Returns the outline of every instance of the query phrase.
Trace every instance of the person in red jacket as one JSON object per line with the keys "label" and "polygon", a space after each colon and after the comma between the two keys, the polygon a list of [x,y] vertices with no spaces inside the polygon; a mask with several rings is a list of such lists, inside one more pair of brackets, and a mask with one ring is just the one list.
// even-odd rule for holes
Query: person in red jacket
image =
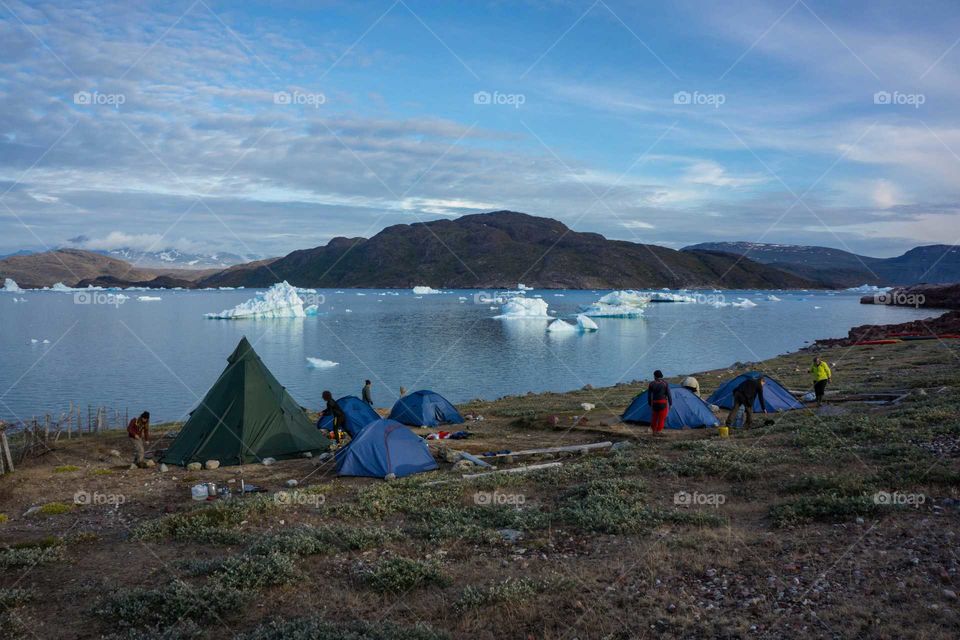
{"label": "person in red jacket", "polygon": [[668,413],[672,403],[672,397],[668,381],[663,380],[663,373],[659,370],[654,371],[654,380],[648,385],[647,396],[648,404],[651,409],[651,429],[654,434],[659,434],[663,431]]}
{"label": "person in red jacket", "polygon": [[150,416],[149,412],[145,411],[138,417],[131,419],[127,429],[129,437],[133,440],[134,450],[134,464],[141,468],[145,467],[145,455],[144,444],[149,442],[149,424]]}

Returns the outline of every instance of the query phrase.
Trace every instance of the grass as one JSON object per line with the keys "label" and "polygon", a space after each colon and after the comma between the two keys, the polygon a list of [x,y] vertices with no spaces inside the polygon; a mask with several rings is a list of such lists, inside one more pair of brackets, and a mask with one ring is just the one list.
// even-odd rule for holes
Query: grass
{"label": "grass", "polygon": [[107,476],[112,475],[116,472],[112,469],[106,468],[100,468],[92,471],[92,475],[97,476]]}
{"label": "grass", "polygon": [[464,589],[460,597],[454,605],[454,609],[460,613],[495,605],[521,606],[526,602],[545,592],[556,589],[559,583],[557,581],[539,580],[524,578],[508,578],[503,581],[483,586],[469,586]]}
{"label": "grass", "polygon": [[420,589],[432,586],[447,586],[451,581],[442,571],[438,563],[422,561],[398,556],[379,561],[359,570],[358,577],[365,586],[375,591],[384,593],[403,594],[416,589]]}
{"label": "grass", "polygon": [[67,473],[79,471],[81,467],[74,465],[62,465],[54,468],[53,471],[55,473]]}
{"label": "grass", "polygon": [[386,621],[371,622],[338,620],[334,622],[325,620],[319,617],[311,617],[292,620],[277,620],[266,623],[249,632],[236,636],[237,640],[448,640],[448,635],[433,630],[424,624],[408,627],[399,625]]}
{"label": "grass", "polygon": [[71,512],[75,509],[76,505],[58,502],[43,504],[37,513],[47,516],[59,515]]}
{"label": "grass", "polygon": [[774,526],[781,527],[818,522],[837,522],[847,520],[855,516],[863,517],[877,515],[891,510],[892,506],[875,503],[873,496],[859,495],[839,495],[831,493],[826,495],[805,496],[790,502],[772,506],[769,513]]}
{"label": "grass", "polygon": [[9,518],[7,514],[1,513],[0,514],[0,524],[4,524],[4,523],[8,522]]}
{"label": "grass", "polygon": [[244,536],[236,530],[243,522],[251,518],[271,512],[282,507],[279,503],[269,497],[259,496],[217,503],[213,505],[180,514],[173,514],[141,524],[133,532],[133,539],[155,541],[169,539],[181,541],[208,542],[222,544],[240,544],[245,540]]}

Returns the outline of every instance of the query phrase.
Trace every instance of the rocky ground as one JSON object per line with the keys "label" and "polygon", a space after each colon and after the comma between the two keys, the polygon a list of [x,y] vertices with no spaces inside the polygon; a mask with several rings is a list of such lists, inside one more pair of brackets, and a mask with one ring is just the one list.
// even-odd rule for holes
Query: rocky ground
{"label": "rocky ground", "polygon": [[[430,445],[445,460],[452,446],[474,452],[614,441],[615,451],[510,459],[500,467],[561,461],[562,465],[543,471],[466,480],[445,461],[440,471],[394,482],[333,478],[330,462],[317,458],[203,471],[129,469],[124,433],[58,441],[51,451],[0,480],[0,638],[359,639],[512,638],[956,638],[960,629],[958,534],[960,515],[960,341],[924,341],[872,347],[820,347],[835,371],[830,405],[772,416],[770,424],[721,439],[714,429],[671,432],[659,438],[615,420],[642,386],[641,382],[561,394],[532,394],[461,406],[462,412],[485,417],[469,424],[473,439]],[[801,353],[698,375],[705,393],[744,368],[761,368],[792,389],[806,389],[810,353]],[[206,504],[190,500],[190,486],[204,480],[235,487],[241,479],[267,489],[265,494]],[[904,395],[898,404],[876,403],[859,394]]]}

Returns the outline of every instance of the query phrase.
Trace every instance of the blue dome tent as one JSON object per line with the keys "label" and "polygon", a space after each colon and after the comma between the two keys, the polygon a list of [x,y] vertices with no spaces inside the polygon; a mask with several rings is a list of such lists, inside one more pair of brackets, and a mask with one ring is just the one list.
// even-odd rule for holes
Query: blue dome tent
{"label": "blue dome tent", "polygon": [[[803,409],[804,405],[776,380],[769,376],[765,376],[765,382],[763,393],[767,411],[774,412]],[[761,372],[754,371],[742,374],[723,384],[707,399],[707,403],[716,405],[726,409],[733,409],[733,392],[741,383],[751,378],[755,379],[763,375]],[[754,402],[753,410],[758,412],[762,410],[758,398]]]}
{"label": "blue dome tent", "polygon": [[396,478],[437,469],[438,465],[430,453],[425,441],[414,433],[407,427],[395,421],[387,419],[381,419],[366,425],[355,439],[335,454],[337,474],[341,476],[358,476],[384,478],[392,473]]}
{"label": "blue dome tent", "polygon": [[[720,422],[704,401],[681,385],[669,384],[673,403],[667,416],[666,428],[675,429],[707,427],[716,427]],[[651,410],[647,401],[646,391],[636,397],[620,418],[625,422],[650,424],[651,416]]]}
{"label": "blue dome tent", "polygon": [[441,395],[429,390],[421,390],[409,394],[396,401],[388,418],[410,426],[423,426],[434,427],[444,424],[460,424],[464,422],[463,418],[454,406]]}
{"label": "blue dome tent", "polygon": [[[336,400],[346,416],[346,423],[343,427],[352,438],[356,438],[362,429],[368,424],[382,418],[371,406],[354,396],[346,396]],[[333,416],[322,416],[316,426],[321,429],[331,430],[333,425]]]}

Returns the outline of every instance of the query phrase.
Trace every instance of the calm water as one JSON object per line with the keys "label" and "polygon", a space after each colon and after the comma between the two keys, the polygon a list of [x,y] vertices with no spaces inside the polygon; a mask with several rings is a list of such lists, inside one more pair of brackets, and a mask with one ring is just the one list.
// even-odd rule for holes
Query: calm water
{"label": "calm water", "polygon": [[[321,316],[302,319],[218,321],[204,319],[203,314],[229,308],[254,296],[255,290],[206,292],[176,291],[131,293],[123,304],[76,304],[72,293],[30,292],[15,295],[27,302],[12,303],[13,294],[0,294],[0,416],[8,420],[64,411],[69,402],[151,411],[155,421],[178,419],[190,411],[221,372],[241,336],[246,335],[272,372],[303,406],[318,407],[322,390],[331,389],[335,395],[358,394],[365,378],[373,379],[375,404],[390,407],[401,385],[408,389],[433,388],[455,402],[533,391],[577,389],[588,383],[598,386],[647,377],[657,367],[669,375],[726,366],[736,361],[758,360],[794,350],[817,338],[842,336],[854,324],[902,322],[937,312],[858,304],[858,295],[776,291],[782,302],[766,301],[767,292],[732,292],[726,300],[747,296],[757,302],[755,309],[717,308],[700,304],[651,304],[642,319],[596,319],[601,329],[593,334],[554,335],[545,333],[545,320],[496,320],[489,304],[475,304],[472,290],[416,298],[409,290],[394,296],[371,290],[322,291]],[[538,292],[561,317],[605,294],[587,291]],[[308,368],[307,356],[341,363],[329,369]],[[161,296],[160,302],[139,302],[137,295]]]}

